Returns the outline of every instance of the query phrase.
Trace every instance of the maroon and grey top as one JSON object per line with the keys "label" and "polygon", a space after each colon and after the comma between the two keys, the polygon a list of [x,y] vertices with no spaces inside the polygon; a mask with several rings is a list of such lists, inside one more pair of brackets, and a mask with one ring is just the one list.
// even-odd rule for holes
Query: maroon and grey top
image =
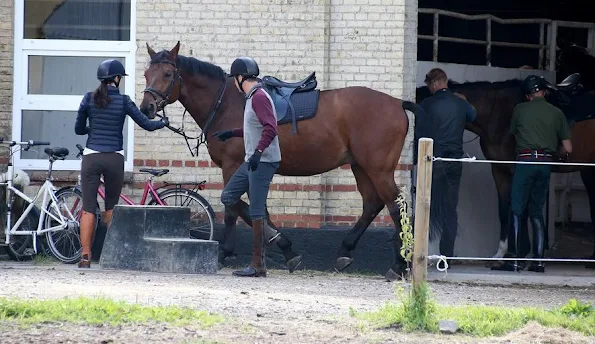
{"label": "maroon and grey top", "polygon": [[255,90],[251,90],[245,106],[244,115],[244,123],[243,128],[237,128],[232,130],[235,137],[244,137],[245,153],[245,161],[249,160],[255,150],[262,151],[261,162],[280,162],[281,156],[278,137],[276,112],[271,97],[261,87]]}

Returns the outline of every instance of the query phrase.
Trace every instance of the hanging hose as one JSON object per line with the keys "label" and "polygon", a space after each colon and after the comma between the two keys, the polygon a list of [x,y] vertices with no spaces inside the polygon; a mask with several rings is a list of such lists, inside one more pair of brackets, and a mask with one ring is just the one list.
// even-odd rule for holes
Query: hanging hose
{"label": "hanging hose", "polygon": [[399,233],[402,242],[402,246],[400,250],[400,253],[407,263],[411,263],[413,252],[413,236],[412,227],[410,224],[410,219],[408,215],[407,208],[407,204],[405,200],[406,188],[405,186],[402,186],[397,200],[400,210],[400,215],[401,233]]}

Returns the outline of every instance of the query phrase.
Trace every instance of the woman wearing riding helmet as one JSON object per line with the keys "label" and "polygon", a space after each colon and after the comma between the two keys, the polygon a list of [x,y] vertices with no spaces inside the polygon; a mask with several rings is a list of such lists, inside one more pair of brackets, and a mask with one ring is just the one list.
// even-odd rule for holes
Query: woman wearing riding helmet
{"label": "woman wearing riding helmet", "polygon": [[81,165],[81,178],[83,198],[83,211],[80,221],[80,237],[82,249],[82,255],[78,267],[83,268],[89,268],[91,259],[91,246],[93,241],[97,192],[102,174],[104,178],[105,190],[105,221],[108,228],[111,222],[113,208],[118,202],[123,183],[124,173],[123,125],[127,114],[140,126],[147,131],[153,131],[168,125],[168,121],[165,117],[158,121],[152,121],[142,114],[134,102],[126,95],[120,94],[118,87],[123,76],[127,76],[123,65],[115,59],[110,59],[102,62],[97,69],[97,77],[100,81],[98,88],[93,92],[87,92],[84,96],[79,108],[75,124],[75,134],[80,135],[88,135]]}

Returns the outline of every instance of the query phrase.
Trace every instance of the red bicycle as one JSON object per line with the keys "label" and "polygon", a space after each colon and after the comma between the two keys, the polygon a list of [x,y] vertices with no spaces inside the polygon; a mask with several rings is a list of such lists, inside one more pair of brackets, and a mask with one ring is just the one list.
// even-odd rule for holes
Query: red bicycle
{"label": "red bicycle", "polygon": [[[135,203],[129,196],[121,193],[119,198],[127,205],[160,205],[189,207],[191,215],[190,219],[189,238],[213,240],[213,236],[215,220],[215,214],[209,202],[197,192],[205,189],[206,181],[196,182],[172,183],[164,182],[164,186],[154,187],[153,178],[160,177],[169,173],[169,169],[151,169],[145,168],[138,171],[142,173],[150,174],[149,179],[145,182],[141,199],[139,203]],[[79,262],[81,251],[79,228],[55,232],[62,238],[54,238],[50,241],[50,245],[59,245],[62,247],[54,247],[53,254],[60,260],[68,263]],[[81,178],[79,173],[76,185],[63,188],[56,192],[56,197],[59,199],[68,195],[74,195],[75,201],[69,208],[72,214],[76,214],[78,220],[82,211],[82,201]],[[105,191],[102,177],[98,192],[98,198],[105,200]],[[97,201],[96,222],[95,226],[97,227],[101,213],[101,209]],[[77,143],[78,152],[77,158],[81,159],[83,154],[83,147]],[[79,240],[72,240],[74,236]],[[67,233],[74,231],[77,233]]]}

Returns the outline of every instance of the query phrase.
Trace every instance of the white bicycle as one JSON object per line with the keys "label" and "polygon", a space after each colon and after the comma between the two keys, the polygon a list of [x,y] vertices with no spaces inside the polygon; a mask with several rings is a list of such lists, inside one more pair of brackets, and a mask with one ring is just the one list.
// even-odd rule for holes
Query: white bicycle
{"label": "white bicycle", "polygon": [[[73,263],[79,261],[81,252],[79,230],[79,220],[82,209],[73,209],[69,204],[82,204],[82,194],[74,192],[64,192],[56,189],[51,181],[53,163],[58,160],[64,160],[69,153],[68,148],[45,148],[44,152],[48,155],[49,163],[49,169],[45,180],[34,197],[30,198],[21,190],[13,185],[14,174],[13,157],[19,148],[26,151],[35,146],[50,145],[50,142],[32,141],[19,142],[15,141],[5,141],[0,138],[0,145],[9,145],[10,152],[8,168],[0,183],[0,187],[5,193],[6,202],[2,202],[4,209],[0,209],[0,215],[7,217],[3,222],[7,252],[14,260],[29,260],[38,253],[38,244],[41,244],[43,251],[48,251],[59,260],[66,263]],[[41,205],[38,210],[35,203],[41,200]],[[13,213],[20,213],[17,219],[13,219]],[[66,198],[73,195],[75,200],[71,201]],[[28,206],[24,207],[27,202]]]}

